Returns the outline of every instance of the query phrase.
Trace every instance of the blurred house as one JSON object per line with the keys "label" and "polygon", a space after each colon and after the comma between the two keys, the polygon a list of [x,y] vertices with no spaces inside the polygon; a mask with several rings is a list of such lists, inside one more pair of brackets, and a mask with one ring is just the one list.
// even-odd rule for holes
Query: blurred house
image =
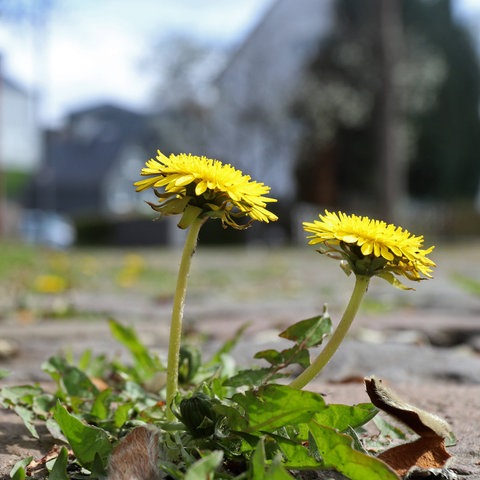
{"label": "blurred house", "polygon": [[29,173],[36,169],[39,165],[41,153],[41,143],[42,134],[36,118],[36,98],[34,94],[10,79],[3,76],[0,79],[0,163],[3,171],[13,171]]}
{"label": "blurred house", "polygon": [[[256,226],[246,233],[253,240],[259,238],[269,242],[284,241],[292,236],[292,217],[295,213],[296,183],[294,173],[301,134],[299,123],[292,114],[292,104],[302,73],[307,70],[322,41],[330,32],[333,27],[333,0],[276,0],[271,6],[228,61],[209,89],[208,114],[205,114],[205,106],[192,113],[192,106],[186,105],[186,114],[194,117],[191,128],[192,133],[184,136],[191,138],[195,135],[202,138],[198,147],[209,156],[232,164],[257,181],[263,182],[271,187],[271,196],[280,200],[271,206],[279,216],[279,223]],[[295,230],[297,221],[293,220]]]}
{"label": "blurred house", "polygon": [[42,133],[36,118],[36,95],[13,80],[5,76],[0,67],[0,230],[3,235],[10,236],[16,233],[20,213],[17,201],[17,196],[27,178],[38,168],[40,162],[42,147]]}
{"label": "blurred house", "polygon": [[[334,25],[333,0],[276,0],[241,44],[231,55],[218,75],[207,85],[199,85],[193,98],[187,98],[154,121],[164,143],[160,145],[165,152],[197,152],[233,165],[259,182],[263,182],[271,187],[271,196],[278,199],[278,203],[268,206],[279,215],[279,221],[268,225],[255,225],[245,233],[248,241],[284,242],[292,237],[292,217],[295,213],[296,191],[295,167],[302,131],[299,121],[292,113],[292,104],[297,95],[299,82],[317,54],[319,46],[330,33]],[[293,219],[295,231],[298,222]]]}
{"label": "blurred house", "polygon": [[333,27],[332,0],[276,0],[234,55],[216,80],[217,101],[214,108],[212,127],[214,134],[209,135],[208,150],[215,156],[231,162],[258,180],[272,186],[272,195],[285,200],[293,200],[295,195],[295,182],[293,176],[294,164],[300,138],[298,126],[292,118],[292,96],[297,87],[301,74],[307,69],[318,49],[319,45]]}
{"label": "blurred house", "polygon": [[[148,210],[144,203],[144,196],[136,192],[132,184],[139,179],[139,173],[145,162],[156,150],[156,134],[150,126],[150,116],[107,104],[93,107],[71,113],[65,126],[61,131],[48,132],[46,136],[44,161],[42,167],[27,189],[25,197],[25,207],[40,212],[53,212],[70,217],[77,228],[80,241],[123,243],[134,243],[142,237],[156,241],[165,234],[163,229],[140,217],[140,213]],[[149,230],[142,235],[141,228]]]}
{"label": "blurred house", "polygon": [[[296,228],[298,224],[294,202],[301,201],[319,207],[354,209],[361,214],[380,214],[387,220],[404,222],[408,226],[424,225],[427,217],[431,230],[444,231],[445,214],[437,215],[437,203],[454,201],[468,202],[471,210],[478,183],[478,144],[480,140],[478,112],[478,58],[465,30],[452,15],[449,0],[438,2],[411,1],[409,7],[386,18],[377,12],[382,1],[368,2],[369,9],[355,1],[311,0],[276,0],[234,54],[214,83],[215,100],[210,103],[211,112],[204,140],[207,155],[232,163],[256,179],[272,186],[272,195],[278,199],[279,217]],[[390,43],[398,42],[406,48],[394,60],[378,47],[387,43],[379,32],[392,32],[386,25],[405,25],[405,38],[389,38]],[[422,200],[422,208],[412,209],[412,201]],[[402,80],[393,82],[394,73],[402,71]],[[452,119],[462,124],[463,128],[452,128]],[[395,101],[395,108],[388,108]]]}

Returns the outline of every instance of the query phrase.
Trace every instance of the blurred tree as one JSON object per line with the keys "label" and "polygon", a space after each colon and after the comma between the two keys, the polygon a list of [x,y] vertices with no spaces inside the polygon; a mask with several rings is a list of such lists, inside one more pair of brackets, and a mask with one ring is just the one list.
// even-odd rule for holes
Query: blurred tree
{"label": "blurred tree", "polygon": [[327,205],[360,206],[380,212],[386,219],[393,220],[398,206],[406,194],[441,199],[474,195],[480,175],[480,163],[476,159],[480,138],[478,114],[479,80],[477,58],[466,29],[453,20],[449,0],[363,0],[337,0],[336,5],[336,23],[327,41],[322,44],[305,77],[299,85],[294,111],[305,127],[305,137],[298,155],[297,172],[299,200]]}
{"label": "blurred tree", "polygon": [[421,31],[426,42],[434,46],[443,58],[447,68],[446,77],[439,90],[435,104],[428,110],[413,119],[418,139],[417,148],[410,167],[409,182],[412,194],[418,197],[446,200],[463,199],[471,200],[477,192],[480,176],[480,128],[478,112],[480,97],[480,73],[477,54],[468,31],[453,19],[450,0],[440,0],[425,2],[407,1],[406,18],[415,30]]}
{"label": "blurred tree", "polygon": [[200,151],[205,147],[208,127],[210,105],[215,99],[215,90],[213,86],[213,80],[225,63],[227,56],[227,52],[219,48],[200,43],[191,38],[180,36],[170,36],[160,40],[149,55],[143,60],[143,68],[147,68],[157,73],[157,79],[152,92],[152,101],[153,109],[156,113],[154,121],[160,137],[164,139],[161,147],[167,153],[185,151]]}
{"label": "blurred tree", "polygon": [[401,85],[399,81],[399,73],[403,64],[404,54],[403,21],[401,9],[401,0],[378,0],[376,6],[377,34],[378,39],[377,46],[378,50],[379,82],[376,97],[375,142],[375,154],[378,173],[377,182],[379,186],[378,193],[380,204],[379,214],[386,220],[396,223],[398,208],[404,204],[406,192],[406,176],[405,172],[407,159],[405,118],[401,95]]}
{"label": "blurred tree", "polygon": [[144,62],[146,67],[156,72],[158,79],[153,92],[155,103],[163,108],[176,108],[186,103],[196,102],[200,104],[208,104],[210,100],[212,80],[225,63],[226,57],[226,52],[217,47],[205,44],[185,36],[178,35],[164,38],[158,42],[153,51]]}

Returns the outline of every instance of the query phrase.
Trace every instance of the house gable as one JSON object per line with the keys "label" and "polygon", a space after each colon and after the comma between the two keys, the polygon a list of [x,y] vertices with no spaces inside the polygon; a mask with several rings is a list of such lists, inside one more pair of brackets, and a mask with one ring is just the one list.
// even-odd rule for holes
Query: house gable
{"label": "house gable", "polygon": [[[130,175],[130,189],[134,190],[132,184],[138,178],[139,168],[134,176],[132,161],[139,167],[141,156],[146,154],[150,149],[152,135],[149,128],[149,117],[111,105],[102,105],[71,114],[67,125],[62,131],[51,134],[47,143],[44,166],[35,180],[30,197],[29,206],[64,213],[76,219],[112,216],[127,212],[126,200],[122,196],[115,211],[110,195],[118,195],[118,183],[125,186]],[[135,208],[137,200],[132,199],[133,203],[131,209]]]}
{"label": "house gable", "polygon": [[298,139],[298,126],[293,123],[290,112],[292,95],[304,70],[312,58],[322,38],[326,36],[332,26],[332,0],[277,0],[271,8],[232,58],[226,68],[217,79],[218,103],[213,114],[211,140],[208,150],[212,155],[230,162],[247,173],[271,186],[273,195],[291,199],[295,192],[293,174]]}

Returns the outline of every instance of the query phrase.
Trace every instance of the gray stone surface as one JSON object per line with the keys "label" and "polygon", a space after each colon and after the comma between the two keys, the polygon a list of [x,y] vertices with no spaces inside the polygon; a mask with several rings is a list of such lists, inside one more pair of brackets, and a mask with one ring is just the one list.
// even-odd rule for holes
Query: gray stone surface
{"label": "gray stone surface", "polygon": [[[480,243],[469,243],[438,248],[435,259],[438,264],[434,279],[415,285],[417,292],[399,291],[377,279],[373,280],[363,307],[353,325],[348,338],[322,373],[309,387],[326,394],[329,402],[358,403],[368,401],[361,379],[372,374],[385,380],[408,401],[444,417],[451,423],[459,442],[450,450],[460,479],[480,480],[480,359],[479,351],[480,325],[480,297],[461,288],[456,278],[459,274],[480,281]],[[241,263],[260,269],[263,263],[280,268],[281,274],[267,283],[238,278],[235,285],[194,291],[188,295],[184,326],[198,338],[206,356],[245,323],[250,323],[245,336],[233,352],[239,364],[254,363],[253,356],[258,350],[271,347],[280,348],[288,344],[277,337],[280,330],[295,321],[320,313],[324,303],[328,302],[334,324],[338,321],[351,290],[353,280],[342,273],[334,261],[291,250],[280,251],[252,250],[242,256]],[[97,314],[94,318],[79,318],[61,321],[48,318],[24,325],[14,318],[0,320],[0,338],[14,350],[0,359],[0,367],[12,371],[4,383],[15,384],[48,380],[39,367],[49,356],[66,349],[78,354],[88,348],[97,353],[126,355],[125,351],[111,339],[106,320],[110,316],[135,327],[148,346],[166,354],[170,305],[169,299],[160,301],[147,296],[79,291],[70,293],[68,301],[79,311],[86,309]],[[5,478],[14,462],[29,453],[37,457],[49,446],[31,438],[17,417],[10,412],[0,411],[0,478]],[[232,254],[211,250],[199,255],[194,270],[236,268]]]}

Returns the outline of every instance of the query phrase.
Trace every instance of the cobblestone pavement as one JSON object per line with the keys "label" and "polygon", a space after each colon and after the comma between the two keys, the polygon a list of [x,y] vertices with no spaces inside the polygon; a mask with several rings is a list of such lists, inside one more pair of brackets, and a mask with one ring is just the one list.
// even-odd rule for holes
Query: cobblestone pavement
{"label": "cobblestone pavement", "polygon": [[[480,242],[457,243],[439,246],[433,256],[438,265],[434,279],[415,285],[417,291],[400,291],[375,278],[347,340],[311,387],[326,394],[327,401],[353,403],[369,401],[360,379],[373,374],[383,379],[408,401],[446,418],[451,424],[458,440],[458,444],[450,449],[459,478],[480,479],[480,288],[474,291],[480,280]],[[245,251],[201,249],[195,258],[190,281],[195,286],[189,293],[185,315],[185,329],[198,333],[205,356],[242,325],[249,322],[245,336],[234,351],[235,358],[242,363],[251,363],[254,353],[269,346],[282,346],[277,332],[292,322],[318,314],[327,302],[334,324],[338,319],[351,291],[353,280],[345,276],[334,261],[295,249],[252,248]],[[106,319],[111,316],[122,322],[134,325],[146,344],[165,353],[171,298],[156,298],[150,295],[104,293],[74,291],[69,293],[68,301],[77,313],[88,310],[89,317],[61,321],[52,319],[23,323],[16,318],[7,318],[0,322],[0,340],[7,342],[17,352],[0,361],[0,367],[12,372],[4,383],[18,384],[46,380],[40,366],[49,356],[67,348],[77,354],[89,348],[98,353],[126,354],[109,336]],[[38,456],[49,446],[31,438],[17,417],[10,412],[0,411],[0,478],[7,478],[11,466],[20,458],[30,454]],[[210,275],[202,285],[202,274],[207,268]],[[174,254],[165,254],[165,261],[175,261]],[[246,267],[250,274],[243,273]]]}

